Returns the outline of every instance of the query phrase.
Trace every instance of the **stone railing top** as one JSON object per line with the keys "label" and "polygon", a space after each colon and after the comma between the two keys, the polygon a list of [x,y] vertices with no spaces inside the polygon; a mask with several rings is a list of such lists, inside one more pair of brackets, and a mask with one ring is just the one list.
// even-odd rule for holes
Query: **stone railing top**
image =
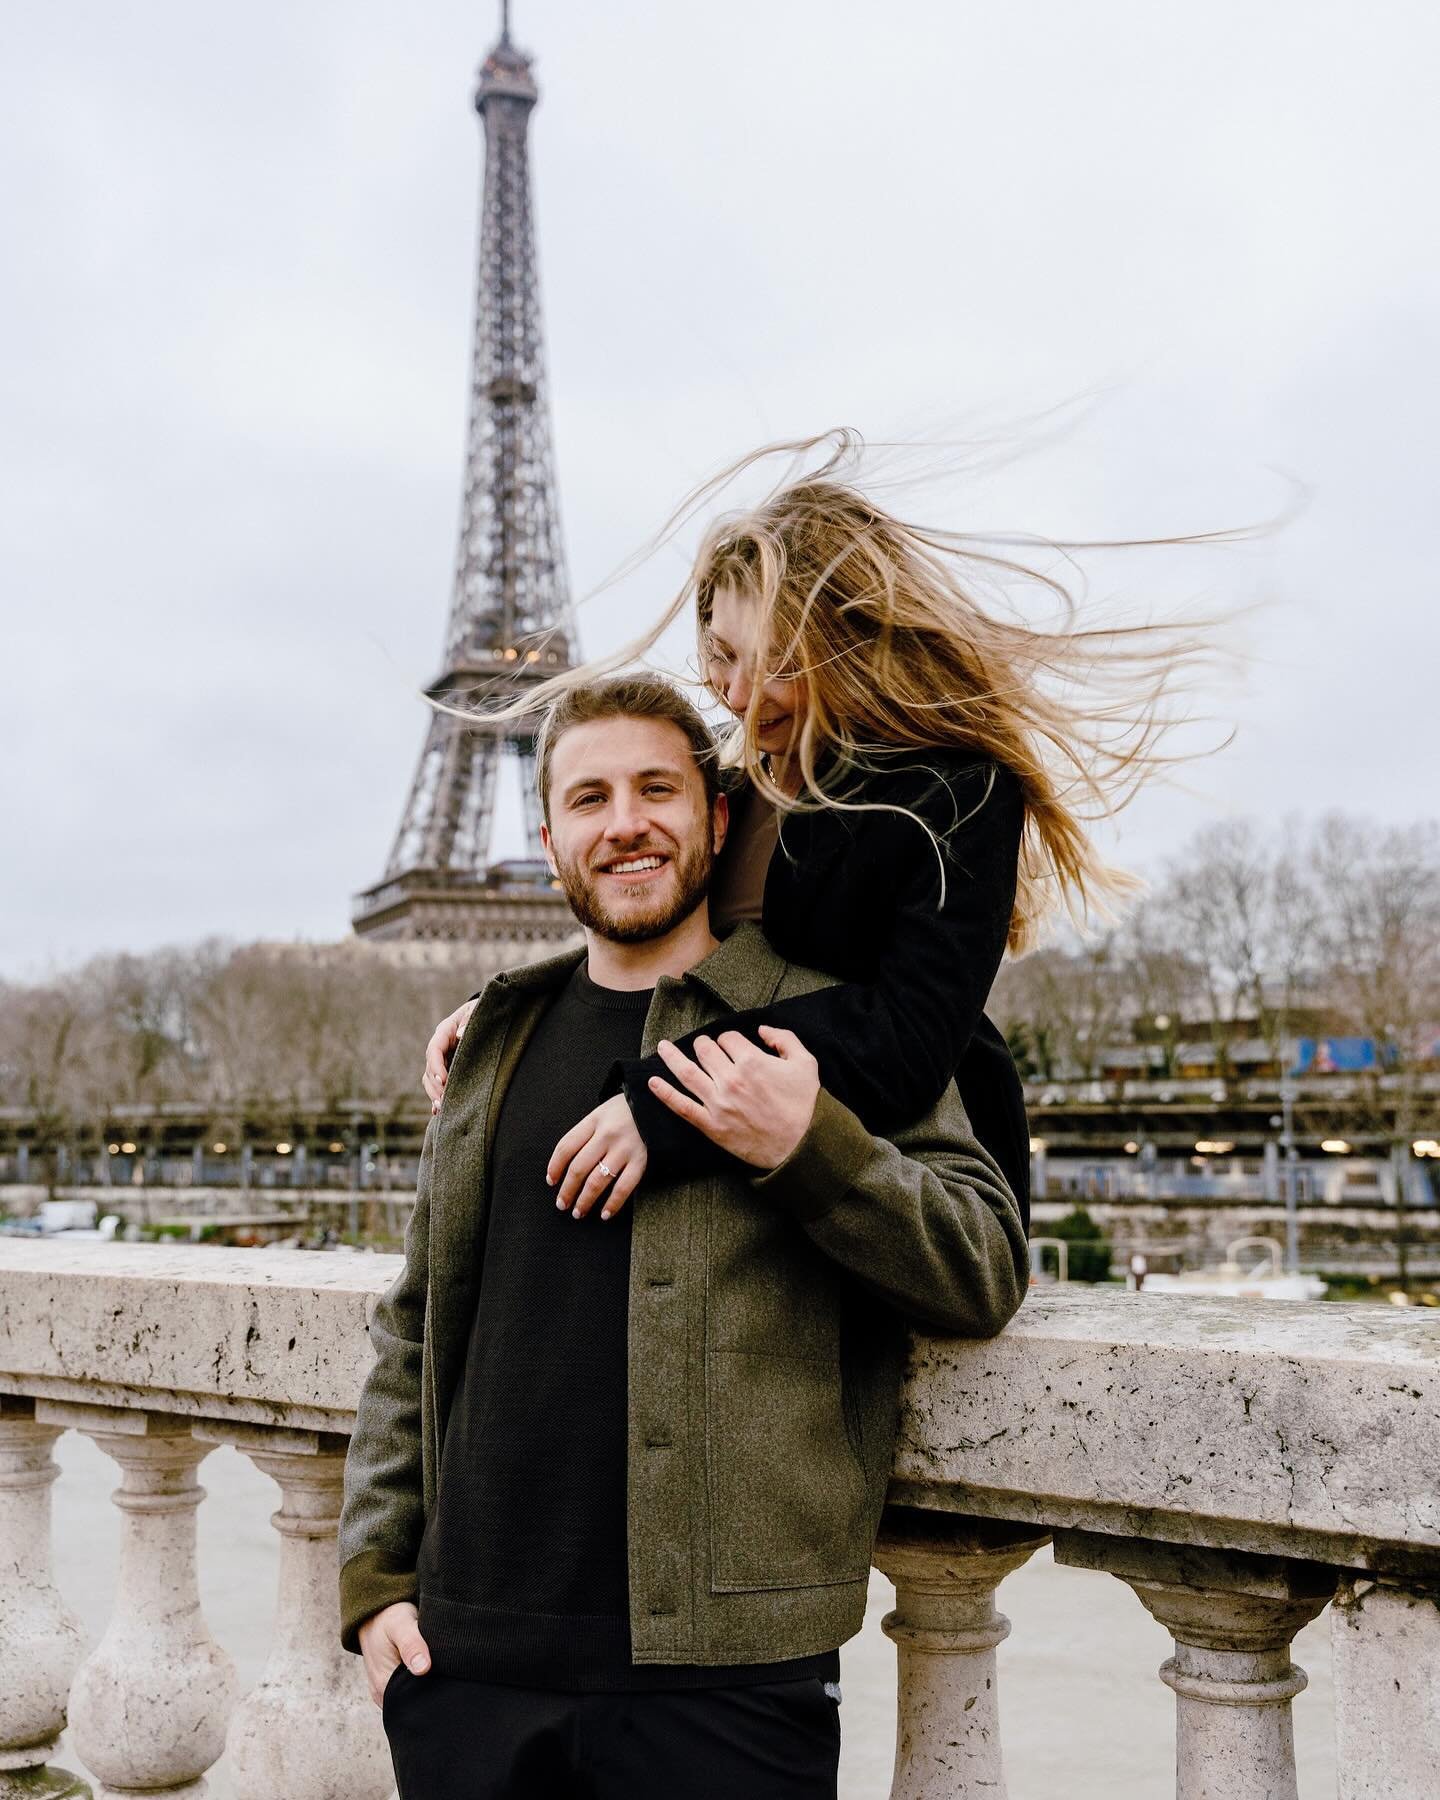
{"label": "stone railing top", "polygon": [[403,1267],[400,1255],[256,1249],[0,1238],[0,1391],[84,1402],[137,1406],[307,1429],[348,1429],[371,1358],[365,1326],[370,1307]]}
{"label": "stone railing top", "polygon": [[1286,1303],[1073,1289],[1035,1289],[1005,1332],[990,1341],[918,1338],[911,1359],[896,1467],[896,1497],[969,1513],[1244,1550],[1309,1556],[1350,1566],[1404,1571],[1440,1566],[1440,1316],[1426,1310],[1328,1303]]}
{"label": "stone railing top", "polygon": [[[917,1337],[906,1384],[893,1496],[915,1504],[1028,1522],[1299,1556],[1397,1572],[1440,1567],[1440,1316],[1422,1309],[1227,1300],[1075,1288],[1032,1290],[1016,1319],[992,1341]],[[138,1407],[320,1430],[347,1430],[372,1356],[365,1326],[370,1307],[402,1267],[399,1256],[0,1239],[0,1392],[73,1402]]]}

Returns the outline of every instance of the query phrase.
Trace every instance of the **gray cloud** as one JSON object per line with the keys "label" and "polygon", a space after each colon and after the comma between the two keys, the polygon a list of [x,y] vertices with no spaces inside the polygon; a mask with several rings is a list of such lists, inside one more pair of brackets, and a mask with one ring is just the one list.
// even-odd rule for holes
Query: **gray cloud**
{"label": "gray cloud", "polygon": [[[720,9],[516,0],[516,36],[538,54],[543,97],[532,135],[563,512],[577,592],[646,539],[689,483],[761,440],[850,422],[879,438],[929,426],[978,430],[1100,390],[1075,431],[1025,461],[954,479],[926,499],[938,522],[1104,535],[1209,529],[1273,512],[1291,476],[1314,489],[1308,511],[1282,537],[1246,550],[1105,564],[1096,596],[1272,600],[1245,635],[1255,661],[1217,703],[1242,729],[1230,750],[1144,797],[1106,834],[1115,855],[1143,868],[1211,817],[1338,806],[1398,821],[1433,811],[1434,581],[1417,527],[1431,507],[1440,271],[1426,183],[1440,133],[1422,81],[1440,46],[1430,8],[1224,1],[1199,14],[1161,6],[742,0]],[[417,692],[439,653],[457,517],[480,157],[469,86],[494,24],[483,5],[113,6],[11,4],[0,76],[0,222],[10,275],[1,294],[0,777],[5,877],[0,973],[205,934],[338,936],[351,892],[378,877],[424,730]],[[621,642],[659,605],[676,564],[660,557],[581,614],[587,649]]]}

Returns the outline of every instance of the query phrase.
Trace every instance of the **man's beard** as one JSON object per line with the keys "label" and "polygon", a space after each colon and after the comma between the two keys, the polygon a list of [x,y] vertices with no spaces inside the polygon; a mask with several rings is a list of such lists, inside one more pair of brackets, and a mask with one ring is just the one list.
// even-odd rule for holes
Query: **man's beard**
{"label": "man's beard", "polygon": [[[604,877],[556,858],[557,873],[568,902],[579,923],[607,941],[625,944],[648,942],[666,935],[694,912],[709,892],[715,857],[707,838],[688,852],[670,860],[676,876],[673,898],[649,913],[637,910],[618,915],[606,908],[599,885]],[[654,852],[634,851],[636,857]]]}

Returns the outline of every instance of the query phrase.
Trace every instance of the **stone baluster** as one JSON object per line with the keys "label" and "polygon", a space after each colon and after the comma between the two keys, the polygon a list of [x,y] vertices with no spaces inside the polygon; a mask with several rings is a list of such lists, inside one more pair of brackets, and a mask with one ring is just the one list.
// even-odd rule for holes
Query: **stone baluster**
{"label": "stone baluster", "polygon": [[194,1479],[198,1465],[213,1447],[195,1440],[188,1420],[170,1415],[37,1400],[36,1416],[79,1427],[121,1466],[122,1481],[111,1497],[122,1513],[119,1579],[114,1612],[102,1640],[79,1667],[70,1695],[70,1725],[77,1754],[97,1779],[96,1800],[143,1794],[150,1800],[189,1800],[208,1791],[203,1774],[221,1755],[237,1685],[232,1659],[212,1640],[201,1611],[196,1576],[196,1509],[205,1491]]}
{"label": "stone baluster", "polygon": [[0,1800],[59,1800],[90,1795],[90,1788],[75,1775],[47,1763],[66,1724],[66,1704],[73,1676],[85,1649],[84,1631],[55,1588],[52,1569],[51,1486],[59,1473],[52,1450],[62,1428],[35,1422],[33,1401],[0,1394]]}
{"label": "stone baluster", "polygon": [[342,1499],[346,1438],[321,1432],[204,1421],[196,1426],[196,1436],[236,1446],[280,1486],[281,1506],[270,1518],[280,1538],[277,1612],[269,1657],[258,1685],[238,1704],[226,1739],[235,1800],[384,1800],[394,1789],[393,1769],[379,1709],[371,1702],[361,1662],[340,1646],[336,1538]]}
{"label": "stone baluster", "polygon": [[1010,1622],[995,1610],[994,1594],[1001,1581],[1047,1542],[1048,1534],[1034,1527],[894,1507],[887,1509],[872,1560],[896,1584],[896,1607],[881,1623],[898,1648],[897,1737],[891,1800],[1005,1800],[996,1682],[996,1646],[1009,1634]]}
{"label": "stone baluster", "polygon": [[1357,1574],[1343,1578],[1330,1616],[1335,1694],[1338,1800],[1388,1800],[1431,1792],[1440,1770],[1440,1585],[1423,1588]]}
{"label": "stone baluster", "polygon": [[1336,1590],[1336,1571],[1325,1566],[1275,1557],[1073,1531],[1055,1531],[1056,1562],[1106,1570],[1128,1583],[1148,1610],[1172,1635],[1176,1652],[1160,1667],[1160,1677],[1176,1694],[1176,1800],[1297,1800],[1291,1700],[1307,1685],[1306,1673],[1291,1662],[1289,1651],[1296,1632],[1324,1609]]}

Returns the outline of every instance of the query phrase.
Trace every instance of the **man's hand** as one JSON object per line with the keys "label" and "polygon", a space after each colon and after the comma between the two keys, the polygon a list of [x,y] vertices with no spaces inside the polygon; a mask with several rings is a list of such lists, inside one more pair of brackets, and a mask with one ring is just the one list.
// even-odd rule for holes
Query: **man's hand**
{"label": "man's hand", "polygon": [[377,1706],[381,1705],[385,1688],[394,1670],[402,1660],[416,1676],[425,1673],[430,1667],[428,1648],[418,1629],[418,1609],[413,1602],[399,1601],[370,1616],[359,1628],[358,1637],[371,1698]]}
{"label": "man's hand", "polygon": [[761,1024],[759,1034],[775,1054],[761,1050],[738,1032],[725,1032],[716,1041],[705,1035],[695,1039],[693,1061],[667,1040],[656,1046],[664,1062],[687,1092],[682,1093],[658,1076],[649,1079],[649,1089],[671,1110],[742,1161],[765,1170],[774,1169],[796,1149],[810,1127],[820,1087],[818,1063],[793,1032]]}
{"label": "man's hand", "polygon": [[616,1095],[595,1108],[558,1142],[547,1165],[546,1180],[552,1186],[559,1181],[556,1208],[570,1210],[575,1218],[583,1218],[609,1188],[600,1216],[607,1220],[622,1207],[643,1176],[647,1162],[647,1152],[624,1095]]}
{"label": "man's hand", "polygon": [[468,1000],[438,1024],[427,1047],[422,1085],[432,1104],[432,1114],[439,1110],[448,1077],[448,1065],[478,1000]]}

